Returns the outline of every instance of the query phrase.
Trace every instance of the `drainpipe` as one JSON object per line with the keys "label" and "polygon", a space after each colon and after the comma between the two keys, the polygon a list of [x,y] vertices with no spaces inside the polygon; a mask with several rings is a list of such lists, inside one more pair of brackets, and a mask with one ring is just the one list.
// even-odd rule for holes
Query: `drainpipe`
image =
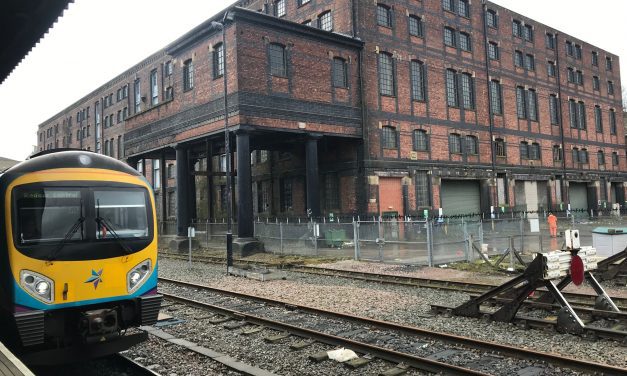
{"label": "drainpipe", "polygon": [[564,122],[562,114],[562,98],[561,85],[559,52],[558,33],[556,33],[555,36],[556,69],[557,73],[558,93],[558,114],[559,118],[558,125],[560,129],[560,135],[562,151],[562,179],[561,183],[562,189],[562,202],[570,202],[569,196],[567,192],[566,185],[566,166],[565,161],[566,151],[565,147],[564,126]]}
{"label": "drainpipe", "polygon": [[483,15],[482,13],[483,22],[484,55],[485,61],[486,78],[488,98],[489,127],[491,158],[491,165],[493,180],[495,185],[492,194],[492,198],[493,206],[498,206],[498,201],[496,183],[497,182],[496,159],[493,132],[494,134],[493,113],[491,105],[492,101],[490,87],[490,62],[488,54],[488,49],[489,45],[488,41],[486,17],[487,11],[487,5],[485,0],[482,0]]}

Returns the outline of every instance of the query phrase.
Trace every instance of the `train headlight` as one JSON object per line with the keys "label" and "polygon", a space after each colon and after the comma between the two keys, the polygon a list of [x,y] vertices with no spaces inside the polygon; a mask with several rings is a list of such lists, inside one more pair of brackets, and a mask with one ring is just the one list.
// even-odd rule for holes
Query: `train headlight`
{"label": "train headlight", "polygon": [[54,300],[54,282],[50,279],[38,273],[27,270],[22,270],[20,273],[20,285],[29,292],[37,299],[51,304]]}
{"label": "train headlight", "polygon": [[143,261],[131,269],[127,274],[127,289],[129,293],[130,293],[137,289],[146,280],[152,269],[151,261],[152,260],[148,259]]}

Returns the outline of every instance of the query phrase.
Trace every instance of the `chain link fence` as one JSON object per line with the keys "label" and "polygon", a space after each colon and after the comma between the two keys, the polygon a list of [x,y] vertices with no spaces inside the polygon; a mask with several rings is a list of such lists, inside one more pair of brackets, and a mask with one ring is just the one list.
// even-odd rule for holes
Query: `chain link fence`
{"label": "chain link fence", "polygon": [[[553,213],[558,217],[558,238],[550,238],[547,220],[548,212],[518,212],[486,219],[475,216],[468,219],[461,216],[447,218],[443,217],[426,219],[370,217],[370,220],[346,219],[342,223],[337,220],[320,222],[283,219],[254,221],[254,236],[264,243],[265,251],[279,255],[324,256],[349,258],[363,260],[416,265],[438,265],[459,261],[473,261],[480,257],[478,251],[491,256],[504,254],[510,247],[522,253],[544,252],[563,248],[563,233],[567,228],[579,229],[581,245],[592,245],[592,232],[597,227],[627,227],[627,215],[617,211],[599,212],[566,211]],[[196,232],[196,239],[203,248],[225,248],[226,222],[193,222]],[[176,236],[176,223],[172,221],[158,222],[162,241]],[[238,227],[233,224],[234,236]]]}

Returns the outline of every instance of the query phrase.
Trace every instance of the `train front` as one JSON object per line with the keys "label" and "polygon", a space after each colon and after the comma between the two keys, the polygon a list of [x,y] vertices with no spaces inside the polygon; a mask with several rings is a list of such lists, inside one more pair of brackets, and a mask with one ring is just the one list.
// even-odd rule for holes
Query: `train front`
{"label": "train front", "polygon": [[6,187],[4,194],[6,241],[12,298],[11,314],[18,346],[28,364],[51,364],[101,356],[121,351],[146,339],[146,334],[140,331],[125,333],[128,328],[152,324],[156,321],[162,297],[157,294],[157,240],[154,198],[146,181],[133,169],[111,158],[85,152],[66,152],[32,159],[40,165],[11,172],[15,177]]}

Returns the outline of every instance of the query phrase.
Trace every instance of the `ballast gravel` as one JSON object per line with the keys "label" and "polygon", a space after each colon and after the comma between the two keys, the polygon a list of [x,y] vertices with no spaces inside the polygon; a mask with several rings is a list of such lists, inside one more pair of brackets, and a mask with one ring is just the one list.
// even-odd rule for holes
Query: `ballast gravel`
{"label": "ballast gravel", "polygon": [[[507,323],[488,322],[478,319],[458,317],[430,316],[430,304],[458,305],[466,301],[469,295],[463,293],[424,288],[396,286],[340,278],[299,273],[287,271],[287,280],[260,281],[226,275],[226,266],[194,262],[190,268],[187,262],[163,257],[159,263],[159,272],[161,276],[274,299],[409,325],[432,330],[531,349],[621,367],[627,367],[627,348],[624,344],[606,340],[591,341],[578,336],[537,330],[526,330]],[[437,269],[350,261],[342,261],[324,266],[378,273],[437,277]],[[258,359],[249,353],[263,351],[261,346],[250,346],[242,353],[242,348],[230,348],[228,341],[216,341],[212,344],[210,340],[202,345],[237,358]],[[171,367],[156,371],[165,375],[209,374],[228,375],[231,371],[220,369],[213,373],[197,373],[193,370],[179,369],[185,362],[178,358]],[[140,358],[153,353],[158,358],[163,345],[152,340],[135,348],[130,352]],[[484,278],[477,273],[460,277],[475,282],[494,283],[498,277],[491,276]],[[627,290],[619,288],[607,291],[612,295],[622,296]],[[344,366],[340,373],[322,372],[329,375],[349,374]],[[170,367],[167,361],[161,360],[167,364],[155,363],[162,367]],[[261,363],[269,366],[273,364],[273,359],[267,359],[267,363]],[[455,273],[447,271],[448,275],[440,278],[447,279]],[[258,364],[250,364],[263,368]]]}

